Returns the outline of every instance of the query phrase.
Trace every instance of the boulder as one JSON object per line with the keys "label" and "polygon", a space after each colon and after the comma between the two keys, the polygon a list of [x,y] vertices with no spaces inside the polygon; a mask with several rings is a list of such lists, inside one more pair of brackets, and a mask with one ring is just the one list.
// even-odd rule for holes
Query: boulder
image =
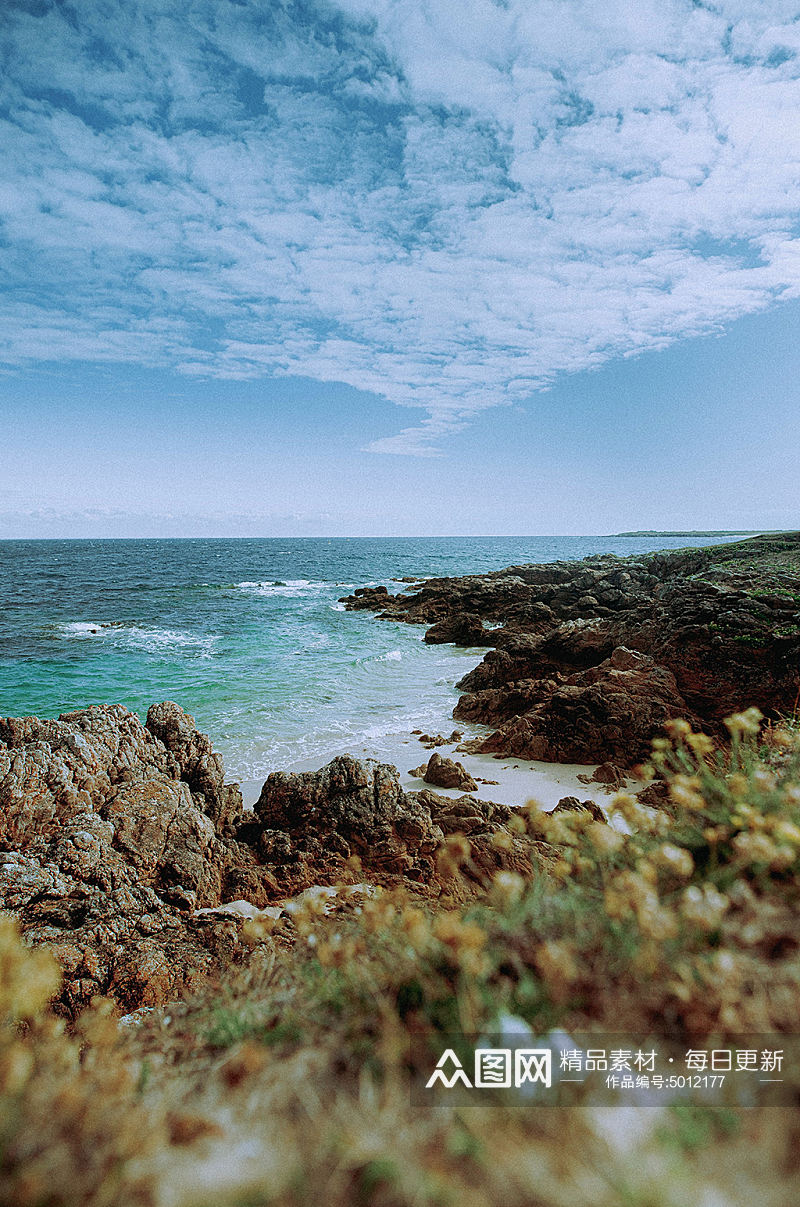
{"label": "boulder", "polygon": [[290,834],[337,833],[348,839],[360,854],[370,856],[374,842],[386,840],[390,834],[422,836],[427,823],[415,801],[409,800],[401,789],[395,767],[371,761],[363,762],[344,754],[316,772],[287,773],[277,772],[268,776],[253,810],[262,826]]}
{"label": "boulder", "polygon": [[610,760],[623,766],[631,766],[648,755],[652,738],[662,733],[665,721],[675,717],[692,717],[691,712],[678,691],[674,675],[648,657],[623,647],[598,666],[575,674],[564,680],[549,697],[529,711],[509,721],[482,743],[479,749],[484,752],[499,752],[537,760],[573,763],[598,763]]}
{"label": "boulder", "polygon": [[[314,884],[334,883],[346,874],[345,863],[352,854],[359,857],[363,874],[375,883],[395,883],[401,874],[427,894],[465,894],[465,884],[443,885],[437,873],[437,855],[448,834],[467,833],[473,854],[466,873],[476,887],[487,887],[490,870],[504,868],[523,869],[529,877],[539,865],[536,843],[507,829],[511,809],[464,795],[453,801],[428,790],[407,793],[402,790],[396,768],[384,764],[359,761],[345,754],[317,772],[275,773],[267,779],[255,809],[256,821],[244,826],[242,835],[274,873],[277,880],[294,894]],[[505,835],[502,844],[494,844],[499,831]]]}
{"label": "boulder", "polygon": [[576,797],[570,795],[560,799],[551,813],[555,814],[567,812],[589,813],[594,820],[600,822],[605,823],[606,819],[600,807],[593,800],[587,800],[581,801]]}
{"label": "boulder", "polygon": [[493,645],[492,635],[484,627],[481,617],[472,612],[460,612],[439,621],[425,632],[424,641],[430,644],[452,643],[460,647]]}
{"label": "boulder", "polygon": [[624,770],[610,762],[604,762],[598,766],[591,775],[578,775],[577,779],[586,784],[602,784],[608,792],[617,792],[625,787],[628,778]]}
{"label": "boulder", "polygon": [[474,779],[466,770],[461,763],[442,756],[435,752],[431,755],[422,778],[428,783],[434,786],[450,789],[462,789],[467,792],[477,791],[477,785]]}

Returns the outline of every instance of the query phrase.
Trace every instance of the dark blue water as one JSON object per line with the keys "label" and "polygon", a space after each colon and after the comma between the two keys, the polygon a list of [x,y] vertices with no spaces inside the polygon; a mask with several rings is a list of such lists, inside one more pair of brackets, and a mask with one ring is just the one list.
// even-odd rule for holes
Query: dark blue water
{"label": "dark blue water", "polygon": [[144,715],[149,704],[168,698],[180,702],[212,737],[232,776],[248,779],[352,749],[380,755],[393,749],[400,733],[446,726],[456,697],[454,682],[481,658],[479,652],[424,646],[422,628],[379,621],[372,614],[344,612],[336,600],[357,586],[385,582],[407,575],[444,575],[480,572],[518,563],[582,557],[597,552],[632,554],[655,548],[678,548],[688,543],[685,538],[507,537],[503,538],[344,538],[28,541],[0,541],[0,714],[52,716],[93,703],[122,703]]}

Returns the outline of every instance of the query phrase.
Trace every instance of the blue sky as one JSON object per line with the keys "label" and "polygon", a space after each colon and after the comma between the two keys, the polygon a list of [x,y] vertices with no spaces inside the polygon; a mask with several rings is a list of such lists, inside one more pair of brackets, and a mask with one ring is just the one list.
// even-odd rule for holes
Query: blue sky
{"label": "blue sky", "polygon": [[798,527],[800,264],[800,3],[783,0],[386,0],[79,0],[5,0],[0,15],[0,421],[0,535],[309,534],[602,532],[625,527]]}

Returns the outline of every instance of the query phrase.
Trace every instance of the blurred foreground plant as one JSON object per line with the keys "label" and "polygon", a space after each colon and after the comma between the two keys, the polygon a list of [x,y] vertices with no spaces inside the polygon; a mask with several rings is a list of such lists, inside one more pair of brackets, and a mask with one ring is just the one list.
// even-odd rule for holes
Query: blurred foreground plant
{"label": "blurred foreground plant", "polygon": [[50,1011],[47,1003],[60,987],[61,975],[55,960],[45,949],[29,949],[21,940],[15,921],[0,913],[0,1202],[24,1207],[60,1207],[79,1203],[92,1207],[106,1207],[123,1202],[142,1206],[153,1202],[148,1159],[161,1141],[163,1127],[157,1111],[145,1115],[135,1098],[135,1086],[129,1069],[119,1055],[119,1032],[111,1014],[111,1003],[100,1001],[80,1019],[76,1033],[67,1035],[65,1022]]}

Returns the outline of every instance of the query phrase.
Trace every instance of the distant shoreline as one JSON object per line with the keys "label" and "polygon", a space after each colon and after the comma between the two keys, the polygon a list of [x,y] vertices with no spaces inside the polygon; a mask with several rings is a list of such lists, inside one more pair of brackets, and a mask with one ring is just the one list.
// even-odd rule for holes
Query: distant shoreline
{"label": "distant shoreline", "polygon": [[713,537],[736,536],[752,536],[779,532],[784,530],[766,530],[762,529],[750,530],[737,529],[735,530],[697,530],[675,531],[645,530],[629,531],[609,534],[610,537],[617,538],[668,537]]}

